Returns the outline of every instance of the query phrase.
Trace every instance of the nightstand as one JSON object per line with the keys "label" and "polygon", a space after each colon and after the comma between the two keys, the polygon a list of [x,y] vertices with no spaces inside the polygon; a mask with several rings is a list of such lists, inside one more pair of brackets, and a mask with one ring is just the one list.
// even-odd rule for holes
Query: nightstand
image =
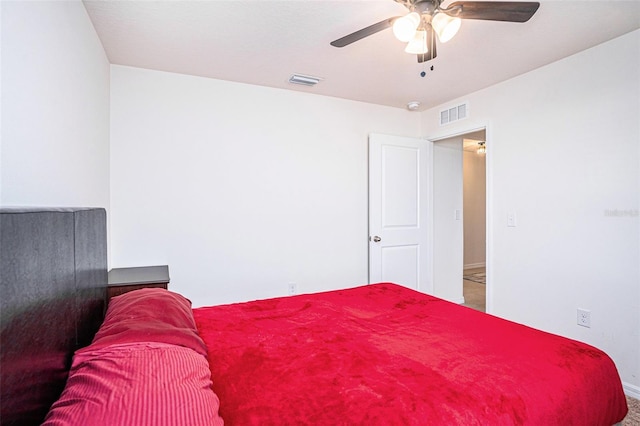
{"label": "nightstand", "polygon": [[169,273],[167,264],[160,266],[135,267],[123,268],[115,268],[109,271],[108,276],[107,300],[119,295],[127,292],[144,288],[158,288],[167,289],[170,281]]}

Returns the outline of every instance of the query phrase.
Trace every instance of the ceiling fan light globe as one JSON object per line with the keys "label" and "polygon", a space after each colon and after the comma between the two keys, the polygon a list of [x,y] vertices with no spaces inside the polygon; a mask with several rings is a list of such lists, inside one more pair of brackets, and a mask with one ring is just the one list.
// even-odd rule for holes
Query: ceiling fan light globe
{"label": "ceiling fan light globe", "polygon": [[459,18],[449,16],[444,13],[437,13],[433,18],[431,24],[438,36],[440,42],[444,43],[450,40],[455,36],[459,29],[461,25],[461,19]]}
{"label": "ceiling fan light globe", "polygon": [[413,38],[417,28],[418,28],[421,19],[419,14],[416,12],[412,12],[396,20],[393,24],[393,33],[397,39],[403,42],[409,42]]}
{"label": "ceiling fan light globe", "polygon": [[478,155],[482,155],[486,154],[486,147],[485,142],[479,142],[478,145],[477,151],[476,151]]}
{"label": "ceiling fan light globe", "polygon": [[413,38],[407,45],[404,52],[411,54],[424,54],[428,52],[427,39],[427,34],[425,30],[416,30]]}

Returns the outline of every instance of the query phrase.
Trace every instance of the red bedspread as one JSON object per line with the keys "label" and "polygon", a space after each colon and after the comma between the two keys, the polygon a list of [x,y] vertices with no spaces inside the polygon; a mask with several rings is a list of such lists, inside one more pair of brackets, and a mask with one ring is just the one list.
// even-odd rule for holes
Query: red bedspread
{"label": "red bedspread", "polygon": [[607,355],[594,347],[491,316],[392,284],[377,284],[346,290],[195,309],[194,314],[198,330],[208,349],[214,390],[220,399],[220,414],[226,425],[283,425],[287,424],[346,425],[610,425],[621,420],[628,410],[616,367]]}

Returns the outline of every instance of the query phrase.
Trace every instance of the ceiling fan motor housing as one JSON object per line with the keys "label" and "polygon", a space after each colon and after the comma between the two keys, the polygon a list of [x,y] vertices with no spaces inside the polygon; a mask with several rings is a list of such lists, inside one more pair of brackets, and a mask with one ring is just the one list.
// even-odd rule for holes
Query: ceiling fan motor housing
{"label": "ceiling fan motor housing", "polygon": [[403,5],[408,9],[412,11],[416,11],[422,15],[426,14],[431,16],[437,10],[442,2],[442,0],[397,0],[395,1]]}

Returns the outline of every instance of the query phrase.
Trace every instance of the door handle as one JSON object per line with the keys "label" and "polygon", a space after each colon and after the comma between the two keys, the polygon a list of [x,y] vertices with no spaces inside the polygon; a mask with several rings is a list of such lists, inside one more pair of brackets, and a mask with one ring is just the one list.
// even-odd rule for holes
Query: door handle
{"label": "door handle", "polygon": [[378,236],[374,236],[372,239],[373,242],[377,242],[376,243],[381,241],[381,238]]}

